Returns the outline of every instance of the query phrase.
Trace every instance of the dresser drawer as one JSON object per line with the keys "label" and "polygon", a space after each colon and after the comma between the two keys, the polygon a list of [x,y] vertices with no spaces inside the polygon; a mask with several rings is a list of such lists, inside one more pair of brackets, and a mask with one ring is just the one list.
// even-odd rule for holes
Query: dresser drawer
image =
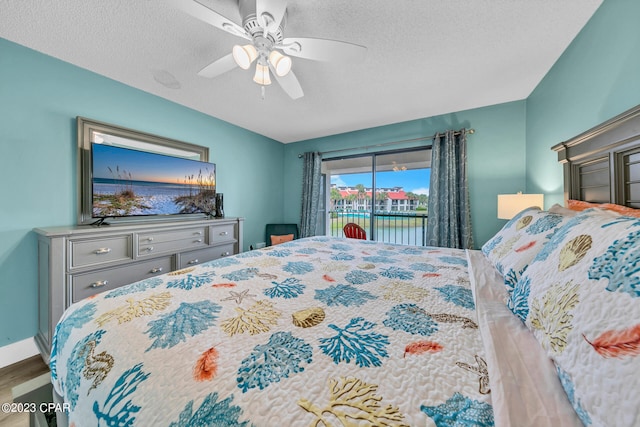
{"label": "dresser drawer", "polygon": [[176,230],[162,231],[156,231],[145,233],[138,233],[138,244],[141,245],[155,244],[159,243],[183,240],[192,238],[196,239],[200,238],[205,239],[206,228],[204,225],[199,227],[194,227]]}
{"label": "dresser drawer", "polygon": [[210,226],[210,238],[211,244],[224,243],[222,242],[236,241],[235,224],[223,224]]}
{"label": "dresser drawer", "polygon": [[124,235],[100,239],[82,240],[72,240],[69,243],[70,259],[70,268],[76,268],[103,264],[132,259],[132,235]]}
{"label": "dresser drawer", "polygon": [[191,249],[195,249],[207,246],[206,226],[204,227],[191,228],[173,231],[169,231],[145,233],[138,234],[137,240],[138,244],[137,257],[143,257],[153,256],[158,253],[175,252]]}
{"label": "dresser drawer", "polygon": [[72,275],[70,280],[72,292],[72,302],[74,303],[88,297],[104,291],[111,290],[141,280],[168,272],[172,270],[172,255],[167,257],[159,258],[124,266],[89,273]]}
{"label": "dresser drawer", "polygon": [[235,243],[229,243],[229,244],[217,246],[212,248],[200,249],[201,250],[191,251],[180,254],[179,266],[177,267],[180,269],[210,261],[234,254],[234,247]]}

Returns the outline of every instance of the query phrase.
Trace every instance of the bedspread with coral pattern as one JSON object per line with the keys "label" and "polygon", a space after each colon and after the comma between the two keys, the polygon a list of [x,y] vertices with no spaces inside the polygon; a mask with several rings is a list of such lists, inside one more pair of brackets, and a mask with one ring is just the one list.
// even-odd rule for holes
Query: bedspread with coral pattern
{"label": "bedspread with coral pattern", "polygon": [[56,328],[51,363],[54,388],[71,407],[68,420],[77,427],[91,425],[189,426],[196,425],[242,426],[431,425],[493,425],[489,382],[469,279],[466,253],[462,250],[394,245],[358,240],[313,237],[244,253],[137,282],[73,304]]}

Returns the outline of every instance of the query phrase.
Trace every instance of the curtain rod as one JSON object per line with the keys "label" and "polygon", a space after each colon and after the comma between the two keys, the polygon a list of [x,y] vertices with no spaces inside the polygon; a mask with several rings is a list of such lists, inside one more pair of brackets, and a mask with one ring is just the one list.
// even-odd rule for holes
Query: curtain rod
{"label": "curtain rod", "polygon": [[[362,149],[367,149],[388,146],[398,144],[418,141],[423,140],[429,140],[434,138],[439,134],[435,134],[430,136],[389,142],[373,145],[332,150],[321,152],[322,155],[330,153],[334,153],[348,151]],[[466,130],[466,134],[474,134],[476,129],[470,129]],[[454,135],[460,135],[462,131],[454,131]],[[299,154],[297,158],[302,158],[304,154]]]}

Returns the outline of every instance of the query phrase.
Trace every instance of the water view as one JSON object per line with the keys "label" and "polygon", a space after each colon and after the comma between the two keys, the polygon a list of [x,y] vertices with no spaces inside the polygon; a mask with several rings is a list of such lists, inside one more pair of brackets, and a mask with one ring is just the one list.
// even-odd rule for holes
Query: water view
{"label": "water view", "polygon": [[[421,212],[385,212],[381,211],[373,214],[373,223],[375,231],[375,240],[382,242],[398,244],[415,245],[422,246],[426,245],[426,232],[427,216],[425,211]],[[338,237],[344,237],[343,230],[344,225],[351,222],[358,224],[366,230],[368,240],[370,238],[371,230],[371,213],[367,212],[344,212],[332,211],[330,214],[330,235]]]}

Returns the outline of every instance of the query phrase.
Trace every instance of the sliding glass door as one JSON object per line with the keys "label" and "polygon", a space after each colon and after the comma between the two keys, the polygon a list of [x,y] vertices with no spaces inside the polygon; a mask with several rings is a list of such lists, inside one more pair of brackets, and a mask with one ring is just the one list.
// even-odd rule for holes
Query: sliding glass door
{"label": "sliding glass door", "polygon": [[391,243],[417,245],[424,245],[427,219],[427,207],[431,153],[429,148],[416,149],[337,158],[325,160],[323,166],[328,182],[327,206],[329,206],[326,225],[326,235],[343,236],[342,229],[346,223],[355,222],[366,230],[368,239]]}
{"label": "sliding glass door", "polygon": [[329,207],[327,224],[325,229],[327,235],[343,237],[343,227],[348,223],[355,223],[367,230],[367,236],[371,236],[372,231],[371,224],[373,176],[373,170],[372,155],[367,156],[349,157],[323,161],[323,169],[326,173],[329,183],[328,205]]}
{"label": "sliding glass door", "polygon": [[374,215],[375,240],[392,243],[416,245],[425,245],[428,191],[429,187],[431,153],[430,149],[423,149],[414,151],[375,155],[374,160],[375,166],[376,208]]}

